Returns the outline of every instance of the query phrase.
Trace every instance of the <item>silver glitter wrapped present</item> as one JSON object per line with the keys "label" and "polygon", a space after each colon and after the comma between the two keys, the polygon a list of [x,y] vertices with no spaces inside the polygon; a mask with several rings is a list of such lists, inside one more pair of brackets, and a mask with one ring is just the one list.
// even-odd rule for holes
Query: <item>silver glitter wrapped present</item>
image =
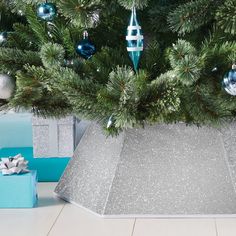
{"label": "silver glitter wrapped present", "polygon": [[72,157],[73,153],[81,138],[89,122],[85,121],[81,121],[73,116],[69,116],[65,118],[59,119],[45,119],[40,117],[32,116],[33,139],[33,143],[34,157],[38,158],[61,157]]}

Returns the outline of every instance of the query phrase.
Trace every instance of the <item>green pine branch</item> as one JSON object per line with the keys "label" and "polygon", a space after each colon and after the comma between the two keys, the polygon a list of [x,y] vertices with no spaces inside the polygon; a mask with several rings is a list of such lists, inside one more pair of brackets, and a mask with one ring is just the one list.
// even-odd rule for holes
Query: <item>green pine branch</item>
{"label": "green pine branch", "polygon": [[64,15],[67,19],[68,18],[73,25],[78,26],[85,28],[88,28],[94,26],[95,22],[99,20],[99,9],[100,11],[102,5],[102,1],[100,0],[92,0],[94,1],[86,0],[76,0],[78,1],[72,0],[59,0],[57,4],[60,10],[60,13]]}
{"label": "green pine branch", "polygon": [[[194,0],[172,0],[168,1],[160,0],[111,1],[107,0],[54,0],[58,13],[52,21],[46,22],[40,19],[36,13],[37,5],[42,2],[38,0],[5,0],[0,3],[0,9],[4,9],[1,14],[7,17],[0,20],[0,30],[9,32],[7,40],[0,45],[0,73],[9,73],[16,81],[16,89],[10,100],[0,100],[0,110],[10,108],[24,108],[32,110],[35,114],[47,117],[60,117],[70,114],[75,114],[81,118],[91,119],[100,122],[108,133],[114,135],[129,127],[142,126],[156,122],[163,122],[168,123],[182,121],[199,125],[204,124],[217,124],[228,119],[233,119],[236,115],[235,97],[227,94],[221,85],[224,74],[231,69],[232,63],[236,60],[235,15],[235,0]],[[140,59],[139,70],[135,73],[132,68],[132,63],[127,52],[125,36],[133,2],[138,10],[137,14],[144,36],[144,50]],[[83,39],[82,34],[86,28],[89,33],[89,38],[96,46],[96,54],[86,61],[78,55],[75,49],[79,42]],[[111,126],[107,128],[107,123],[110,118]]]}
{"label": "green pine branch", "polygon": [[217,9],[216,16],[217,25],[226,33],[231,33],[229,34],[235,35],[236,33],[236,9],[235,4],[236,6],[236,1],[234,0],[226,0],[223,5],[222,5]]}
{"label": "green pine branch", "polygon": [[126,8],[126,9],[130,9],[129,10],[133,8],[131,7],[136,7],[138,9],[143,9],[143,8],[147,7],[149,0],[118,0],[119,4]]}
{"label": "green pine branch", "polygon": [[219,3],[223,1],[219,0],[197,0],[195,1],[191,1],[184,4],[179,5],[176,9],[169,14],[168,19],[169,24],[171,29],[175,32],[177,32],[181,34],[183,34],[191,32],[195,30],[214,19],[214,14],[217,7]]}

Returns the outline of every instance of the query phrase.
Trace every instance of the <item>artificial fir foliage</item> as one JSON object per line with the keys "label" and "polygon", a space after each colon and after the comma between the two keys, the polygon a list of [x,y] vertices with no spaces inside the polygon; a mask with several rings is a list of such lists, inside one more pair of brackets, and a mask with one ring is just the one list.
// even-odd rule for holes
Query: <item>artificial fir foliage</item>
{"label": "artificial fir foliage", "polygon": [[[222,80],[225,73],[230,70],[236,59],[236,0],[134,0],[50,0],[57,7],[57,15],[50,21],[45,21],[37,17],[37,7],[44,2],[40,0],[2,0],[0,4],[1,13],[0,32],[8,32],[7,40],[0,46],[0,74],[10,73],[11,78],[15,79],[16,87],[12,96],[6,100],[0,99],[0,108],[4,110],[8,108],[23,108],[30,109],[35,113],[43,116],[60,117],[69,114],[74,114],[79,117],[99,121],[110,134],[115,134],[127,127],[143,126],[147,123],[162,122],[170,123],[180,121],[197,124],[215,124],[228,119],[233,119],[236,115],[236,97],[229,95],[222,87]],[[144,38],[144,50],[139,65],[139,70],[135,72],[127,51],[125,37],[132,7],[136,7],[139,23],[142,27]],[[89,33],[90,38],[96,46],[96,53],[88,60],[81,58],[76,52],[76,46],[83,38],[83,33],[86,29]]]}

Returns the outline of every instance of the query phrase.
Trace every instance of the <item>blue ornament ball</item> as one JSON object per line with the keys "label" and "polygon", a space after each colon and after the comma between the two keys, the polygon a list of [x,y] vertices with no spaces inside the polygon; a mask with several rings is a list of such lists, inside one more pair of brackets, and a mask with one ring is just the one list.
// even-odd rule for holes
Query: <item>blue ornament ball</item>
{"label": "blue ornament ball", "polygon": [[232,70],[228,71],[225,75],[222,82],[222,85],[226,92],[231,95],[236,96],[236,67],[234,64],[232,67]]}
{"label": "blue ornament ball", "polygon": [[83,58],[87,60],[88,59],[92,57],[96,52],[96,48],[95,45],[87,38],[85,38],[79,42],[76,47],[76,52]]}
{"label": "blue ornament ball", "polygon": [[43,20],[48,21],[49,21],[53,20],[57,13],[57,11],[56,6],[52,3],[46,3],[48,2],[40,4],[37,8],[37,16]]}

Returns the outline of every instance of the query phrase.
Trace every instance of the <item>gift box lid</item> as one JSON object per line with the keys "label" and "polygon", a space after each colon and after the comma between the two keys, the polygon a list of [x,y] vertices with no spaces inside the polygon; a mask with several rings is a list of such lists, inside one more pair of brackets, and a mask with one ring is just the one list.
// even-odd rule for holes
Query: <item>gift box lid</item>
{"label": "gift box lid", "polygon": [[36,179],[37,181],[37,171],[35,170],[31,170],[30,172],[17,174],[9,175],[3,175],[0,171],[0,177],[9,178],[10,176],[10,178],[14,177],[21,178],[25,178],[32,177]]}
{"label": "gift box lid", "polygon": [[77,119],[73,116],[68,116],[64,118],[58,119],[50,118],[52,119],[40,117],[34,116],[32,116],[32,124],[35,126],[48,125],[50,123],[57,123],[59,125],[73,125],[76,120]]}

